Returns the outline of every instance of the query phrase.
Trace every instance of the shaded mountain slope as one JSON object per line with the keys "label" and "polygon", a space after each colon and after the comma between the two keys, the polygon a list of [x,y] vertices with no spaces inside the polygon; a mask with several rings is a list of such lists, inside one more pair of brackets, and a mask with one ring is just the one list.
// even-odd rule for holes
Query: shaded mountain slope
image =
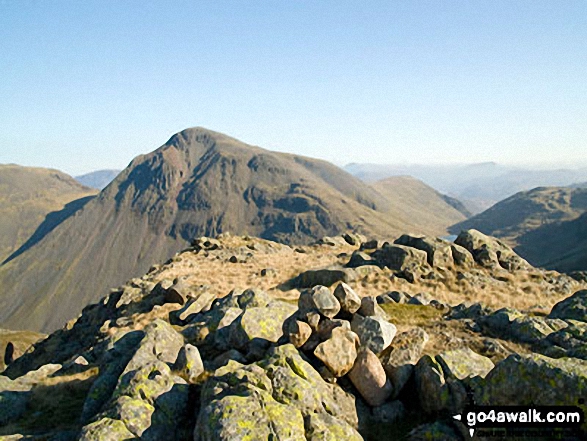
{"label": "shaded mountain slope", "polygon": [[32,247],[0,268],[0,282],[5,289],[0,300],[0,323],[9,328],[52,331],[81,311],[83,306],[103,296],[108,288],[146,271],[154,262],[166,260],[179,250],[186,247],[194,237],[230,231],[285,242],[308,243],[320,237],[351,230],[375,237],[393,237],[402,229],[426,233],[411,221],[394,212],[388,201],[378,192],[330,163],[289,154],[271,152],[245,144],[227,136],[199,128],[179,132],[155,152],[138,157],[101,193]]}
{"label": "shaded mountain slope", "polygon": [[446,234],[447,226],[463,220],[470,214],[458,200],[441,194],[421,181],[409,176],[397,176],[375,182],[371,185],[388,199],[394,212],[400,213],[404,218],[413,220],[412,222],[418,224],[420,230],[425,230],[433,234],[441,235]]}
{"label": "shaded mountain slope", "polygon": [[83,185],[93,188],[101,190],[106,187],[109,183],[113,181],[120,172],[120,170],[98,170],[86,174],[74,177],[75,179]]}
{"label": "shaded mountain slope", "polygon": [[549,224],[527,233],[518,238],[519,245],[516,249],[521,254],[527,256],[528,260],[537,265],[567,272],[580,270],[587,271],[587,212],[574,220]]}
{"label": "shaded mountain slope", "polygon": [[455,235],[461,230],[473,228],[501,238],[516,246],[516,251],[534,265],[563,270],[587,269],[585,258],[585,224],[586,220],[584,214],[587,210],[587,188],[551,187],[539,187],[526,192],[521,192],[495,205],[486,211],[448,228]]}
{"label": "shaded mountain slope", "polygon": [[482,213],[455,225],[448,230],[457,235],[460,230],[473,228],[489,234],[515,242],[518,237],[527,232],[538,228],[546,224],[575,219],[587,209],[587,189],[575,189],[563,187],[539,187],[532,190],[518,193],[496,204]]}
{"label": "shaded mountain slope", "polygon": [[51,229],[78,204],[73,201],[94,195],[97,191],[83,186],[66,174],[56,170],[40,168],[26,167],[11,164],[9,165],[0,165],[0,262],[2,262],[23,245],[41,224],[45,223],[45,230]]}

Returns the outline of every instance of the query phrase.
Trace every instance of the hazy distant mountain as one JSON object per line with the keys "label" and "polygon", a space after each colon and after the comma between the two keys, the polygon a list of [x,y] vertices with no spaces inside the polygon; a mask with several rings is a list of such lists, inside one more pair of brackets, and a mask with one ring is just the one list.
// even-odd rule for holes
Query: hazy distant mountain
{"label": "hazy distant mountain", "polygon": [[83,202],[78,199],[97,194],[95,190],[82,186],[71,177],[59,171],[50,169],[26,167],[11,164],[9,165],[0,165],[0,264],[27,241],[42,224],[41,231],[46,231],[57,224],[64,217]]}
{"label": "hazy distant mountain", "polygon": [[[532,190],[518,193],[496,204],[482,213],[450,227],[449,231],[455,234],[465,229],[474,228],[485,233],[499,237],[516,246],[516,251],[533,264],[561,270],[577,269],[580,264],[576,259],[579,257],[585,261],[587,249],[586,244],[587,221],[583,215],[587,210],[587,188],[553,187],[540,187]],[[586,265],[581,269],[587,269]]]}
{"label": "hazy distant mountain", "polygon": [[106,187],[109,183],[113,181],[120,172],[120,170],[99,170],[97,171],[91,172],[80,176],[76,176],[75,179],[83,185],[93,188],[101,190]]}
{"label": "hazy distant mountain", "polygon": [[53,330],[80,312],[83,306],[102,297],[109,288],[145,271],[155,262],[165,261],[197,236],[230,232],[253,235],[285,242],[307,243],[325,235],[332,235],[348,230],[355,230],[374,237],[393,237],[403,231],[426,232],[416,219],[406,218],[379,192],[328,162],[289,154],[272,152],[245,144],[227,136],[199,128],[179,132],[157,151],[138,157],[107,187],[77,213],[63,222],[34,246],[0,268],[0,285],[3,289],[0,305],[0,321],[4,327]]}
{"label": "hazy distant mountain", "polygon": [[395,212],[400,213],[404,218],[416,220],[421,230],[426,230],[436,235],[446,235],[447,226],[465,219],[471,215],[458,200],[444,196],[423,182],[409,176],[399,176],[384,179],[371,184],[376,189],[388,199]]}
{"label": "hazy distant mountain", "polygon": [[386,177],[400,175],[409,175],[421,180],[435,189],[444,194],[455,197],[464,203],[469,210],[476,213],[488,208],[495,203],[521,191],[529,190],[539,186],[567,186],[577,182],[587,181],[587,168],[576,169],[572,170],[567,169],[535,170],[524,168],[505,166],[492,162],[467,165],[391,165],[369,164],[350,164],[345,166],[345,170],[365,181],[372,182]]}
{"label": "hazy distant mountain", "polygon": [[575,183],[569,186],[571,188],[587,188],[587,182],[581,182],[579,183]]}

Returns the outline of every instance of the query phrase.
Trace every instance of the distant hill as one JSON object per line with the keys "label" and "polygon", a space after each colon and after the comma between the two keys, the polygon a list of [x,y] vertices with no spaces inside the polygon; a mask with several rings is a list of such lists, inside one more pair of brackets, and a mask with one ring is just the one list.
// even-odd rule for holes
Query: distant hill
{"label": "distant hill", "polygon": [[376,190],[328,162],[289,154],[272,152],[248,145],[222,134],[199,128],[181,131],[153,153],[137,157],[111,184],[73,216],[64,221],[35,245],[0,267],[0,286],[4,287],[0,301],[0,323],[6,327],[50,331],[62,326],[66,320],[76,316],[84,305],[103,296],[107,289],[144,272],[154,263],[168,259],[198,236],[213,236],[226,231],[285,242],[309,243],[323,236],[353,230],[371,237],[392,238],[403,230],[426,233],[418,219],[408,218]]}
{"label": "distant hill", "polygon": [[106,187],[109,183],[113,181],[120,172],[120,170],[100,170],[92,172],[83,175],[77,176],[74,178],[83,185],[88,187],[97,189],[101,190]]}
{"label": "distant hill", "polygon": [[534,265],[563,270],[576,269],[580,264],[573,261],[583,249],[583,261],[585,254],[585,235],[585,218],[584,214],[587,210],[587,188],[553,187],[539,187],[532,190],[518,193],[496,204],[488,210],[449,228],[450,233],[457,234],[462,230],[473,228],[488,234],[502,238],[515,247],[516,251]]}
{"label": "distant hill", "polygon": [[11,164],[9,165],[0,165],[0,264],[28,240],[42,224],[45,231],[58,223],[65,216],[81,203],[79,200],[96,194],[95,190],[83,186],[66,174],[56,170],[40,168],[26,167]]}
{"label": "distant hill", "polygon": [[491,162],[477,164],[461,165],[435,165],[429,166],[419,165],[351,164],[345,166],[345,170],[365,181],[370,182],[376,181],[389,176],[409,175],[421,180],[443,194],[455,197],[465,205],[467,209],[475,214],[487,209],[492,205],[520,191],[526,191],[539,186],[567,186],[577,182],[587,181],[587,168],[570,169],[535,170],[526,168],[506,166]]}
{"label": "distant hill", "polygon": [[539,187],[528,191],[520,192],[496,204],[487,210],[449,228],[450,233],[457,234],[462,230],[474,228],[485,233],[509,240],[510,242],[515,243],[518,237],[525,233],[536,229],[546,224],[576,219],[587,209],[587,189],[575,189],[564,187]]}
{"label": "distant hill", "polygon": [[400,213],[405,219],[412,219],[419,224],[419,229],[429,231],[433,234],[440,235],[446,234],[447,226],[465,219],[471,215],[461,203],[457,200],[441,194],[421,181],[408,176],[400,176],[383,179],[371,185],[388,199],[395,212]]}

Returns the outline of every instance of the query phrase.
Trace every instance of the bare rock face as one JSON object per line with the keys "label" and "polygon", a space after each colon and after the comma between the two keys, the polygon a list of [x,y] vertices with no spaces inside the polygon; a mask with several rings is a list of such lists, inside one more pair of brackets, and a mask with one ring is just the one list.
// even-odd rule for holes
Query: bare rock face
{"label": "bare rock face", "polygon": [[314,352],[315,356],[325,364],[335,377],[340,377],[346,374],[353,368],[357,355],[357,350],[360,344],[358,336],[353,332],[342,327],[337,327],[332,330],[330,338],[317,346]]}
{"label": "bare rock face", "polygon": [[361,299],[351,287],[345,283],[341,281],[336,287],[333,293],[340,305],[342,311],[353,314],[361,307]]}
{"label": "bare rock face", "polygon": [[379,353],[386,349],[391,343],[397,332],[397,327],[381,317],[363,317],[357,314],[355,314],[351,323],[351,329],[359,336],[362,346],[369,349],[375,353]]}
{"label": "bare rock face", "polygon": [[393,387],[387,378],[382,365],[377,356],[370,349],[361,349],[357,357],[355,364],[349,373],[349,377],[351,381],[368,404],[373,407],[382,405],[393,394]]}

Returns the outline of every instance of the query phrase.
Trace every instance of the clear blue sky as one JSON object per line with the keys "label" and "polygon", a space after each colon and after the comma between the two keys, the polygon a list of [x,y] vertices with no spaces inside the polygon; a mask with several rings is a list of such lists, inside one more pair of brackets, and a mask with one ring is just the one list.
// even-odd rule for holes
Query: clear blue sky
{"label": "clear blue sky", "polygon": [[103,168],[124,168],[134,156],[154,150],[174,133],[190,126],[203,126],[263,147],[323,158],[341,164],[349,162],[423,163],[496,161],[502,163],[587,164],[587,2],[583,1],[292,1],[120,1],[0,0],[0,162],[53,167],[75,174]]}

